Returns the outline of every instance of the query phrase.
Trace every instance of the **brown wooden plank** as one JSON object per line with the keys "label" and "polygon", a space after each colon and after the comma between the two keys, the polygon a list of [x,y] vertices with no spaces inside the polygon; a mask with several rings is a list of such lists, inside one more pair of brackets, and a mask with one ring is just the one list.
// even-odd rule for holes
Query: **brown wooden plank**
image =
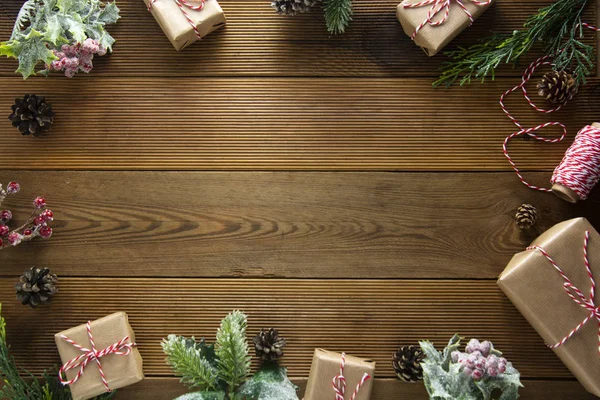
{"label": "brown wooden plank", "polygon": [[221,318],[232,309],[241,309],[249,314],[248,335],[254,335],[260,327],[273,326],[278,328],[288,341],[285,358],[291,376],[306,377],[308,373],[314,348],[321,347],[374,359],[378,363],[377,374],[379,378],[393,377],[391,355],[396,348],[426,338],[443,347],[454,333],[492,340],[527,378],[571,378],[568,371],[492,281],[438,280],[338,280],[225,279],[96,278],[86,276],[79,278],[62,278],[54,304],[33,310],[18,304],[14,298],[13,285],[16,278],[0,278],[0,298],[3,314],[7,319],[8,340],[20,365],[37,372],[58,361],[53,336],[56,332],[115,311],[124,311],[129,314],[144,361],[145,372],[151,376],[169,376],[171,372],[164,362],[159,340],[172,332],[186,336],[205,336],[212,341]]}
{"label": "brown wooden plank", "polygon": [[[515,252],[523,250],[535,236],[555,223],[571,217],[585,216],[600,227],[599,195],[574,206],[551,194],[535,192],[523,186],[513,173],[260,173],[78,172],[4,172],[0,173],[0,182],[19,181],[23,188],[18,196],[8,198],[3,206],[11,209],[18,220],[30,214],[30,200],[39,194],[44,195],[55,214],[55,233],[49,241],[39,240],[0,252],[2,274],[18,275],[29,264],[43,265],[62,275],[96,276],[209,276],[353,278],[369,277],[489,278],[496,278]],[[540,224],[529,232],[518,230],[513,219],[515,210],[523,202],[535,204],[540,210]],[[544,183],[549,173],[528,174],[535,182]]]}
{"label": "brown wooden plank", "polygon": [[[594,400],[598,398],[585,391],[579,383],[573,380],[523,380],[524,387],[519,392],[521,400]],[[116,400],[159,400],[170,399],[189,391],[174,378],[148,378],[139,384],[118,390]],[[428,400],[423,384],[407,384],[395,379],[375,379],[371,400],[386,400],[404,398],[412,400]],[[298,378],[292,378],[293,382],[300,387],[299,393],[300,399],[306,385],[306,379]]]}
{"label": "brown wooden plank", "polygon": [[[171,46],[141,0],[118,0],[123,19],[109,29],[118,40],[113,55],[95,60],[94,75],[113,76],[220,76],[225,75],[316,76],[435,76],[444,57],[429,58],[405,35],[395,17],[395,9],[400,0],[355,0],[355,19],[345,35],[333,36],[326,32],[321,12],[289,18],[276,15],[270,7],[270,0],[220,0],[228,19],[228,25],[225,29],[212,34],[190,48],[178,53]],[[484,14],[473,27],[465,31],[452,46],[473,44],[478,39],[489,35],[492,27],[496,32],[509,32],[521,26],[528,15],[549,4],[550,0],[538,0],[523,2],[519,0],[503,0]],[[10,36],[14,19],[23,0],[3,0],[0,6],[0,41]],[[0,61],[0,75],[11,76],[16,68],[16,60],[4,60]],[[585,20],[595,22],[594,7],[589,7]],[[586,31],[586,41],[593,44],[594,34]],[[515,75],[515,71],[507,67],[503,73]]]}
{"label": "brown wooden plank", "polygon": [[[12,78],[1,78],[0,109],[8,113],[15,97],[30,92],[47,95],[57,114],[55,125],[48,137],[38,140],[23,136],[7,122],[0,125],[0,133],[3,138],[3,167],[15,169],[150,169],[171,170],[226,169],[379,170],[510,170],[501,150],[502,140],[516,129],[498,107],[499,93],[515,84],[516,79],[505,79],[481,86],[433,90],[428,79],[362,79],[358,80],[293,78],[279,79],[108,79],[90,76],[91,79],[56,79],[24,81]],[[516,139],[510,150],[521,167],[551,170],[559,163],[570,140],[558,145]],[[598,80],[593,80],[572,103],[551,118],[567,124],[571,137],[582,127],[598,118],[600,105],[595,99]],[[533,112],[522,97],[515,95],[506,103],[526,127],[548,121],[549,117]],[[558,134],[555,127],[543,132],[551,136]]]}

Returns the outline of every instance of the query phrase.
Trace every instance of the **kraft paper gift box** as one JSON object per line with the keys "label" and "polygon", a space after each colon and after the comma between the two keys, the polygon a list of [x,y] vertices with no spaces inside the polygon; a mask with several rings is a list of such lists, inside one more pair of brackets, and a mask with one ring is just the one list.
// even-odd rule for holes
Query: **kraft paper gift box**
{"label": "kraft paper gift box", "polygon": [[[419,46],[430,56],[434,56],[472,23],[468,15],[457,2],[451,0],[448,18],[440,25],[436,26],[426,23],[418,32],[414,38],[414,42]],[[421,24],[428,20],[428,13],[439,8],[435,3],[412,8],[406,8],[410,5],[416,5],[423,2],[422,0],[405,0],[397,6],[397,17],[401,24],[405,33],[411,38],[414,33]],[[491,0],[485,5],[477,5],[471,0],[463,0],[463,4],[474,20],[478,18],[494,1]],[[435,23],[444,19],[445,10],[442,6],[440,12],[433,16],[431,20]]]}
{"label": "kraft paper gift box", "polygon": [[[226,24],[226,19],[223,11],[217,0],[205,0],[204,7],[200,10],[193,10],[180,1],[181,9],[175,0],[144,0],[144,2],[160,26],[164,33],[177,51],[181,50],[198,40],[198,34],[203,37],[218,29]],[[202,3],[198,0],[186,0],[190,5],[197,6]],[[193,28],[192,24],[197,28],[198,33]],[[186,14],[190,18],[192,22],[188,21]]]}
{"label": "kraft paper gift box", "polygon": [[[515,255],[497,281],[500,288],[539,334],[547,344],[552,345],[559,343],[591,313],[568,296],[565,290],[565,280],[539,249],[530,249]],[[585,232],[589,231],[588,251],[590,267],[596,282],[600,284],[600,235],[585,218],[577,218],[557,224],[535,240],[531,245],[541,247],[556,263],[572,283],[589,299],[591,286],[591,281],[584,263],[584,248]],[[562,345],[554,349],[555,353],[587,390],[595,395],[600,397],[600,356],[598,346],[599,319],[592,317],[585,325]],[[595,305],[600,304],[597,299]]]}
{"label": "kraft paper gift box", "polygon": [[[142,359],[137,348],[133,346],[129,355],[109,354],[99,358],[110,390],[121,388],[138,382],[144,379]],[[130,338],[122,343],[135,343],[135,335],[128,321],[127,313],[118,312],[91,322],[90,326],[97,352],[101,351],[112,345],[121,341],[126,337]],[[107,392],[105,387],[97,364],[95,360],[90,360],[77,381],[70,385],[73,400],[86,400]],[[63,335],[77,344],[87,349],[91,349],[91,344],[85,324],[55,334],[55,340],[63,365],[85,353],[64,339]],[[81,367],[76,367],[66,372],[66,379],[70,380],[76,377]],[[125,353],[125,348],[120,351]]]}
{"label": "kraft paper gift box", "polygon": [[[342,359],[342,354],[321,349],[316,349],[314,353],[306,389],[303,400],[331,400],[335,399],[335,392],[333,388],[333,380],[340,372],[340,367]],[[368,373],[370,378],[364,382],[357,394],[356,400],[369,400],[371,395],[372,388],[375,369],[375,362],[348,355],[345,355],[345,362],[343,374],[346,380],[346,398],[350,399],[357,385],[363,377],[364,373]]]}

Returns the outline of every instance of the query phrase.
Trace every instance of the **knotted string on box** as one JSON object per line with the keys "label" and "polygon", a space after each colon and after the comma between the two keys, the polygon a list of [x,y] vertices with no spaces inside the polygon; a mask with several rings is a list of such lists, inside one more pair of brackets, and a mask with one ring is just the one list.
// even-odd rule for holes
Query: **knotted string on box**
{"label": "knotted string on box", "polygon": [[598,322],[598,351],[600,355],[600,307],[595,306],[595,290],[596,284],[590,266],[588,254],[589,231],[585,231],[583,253],[584,263],[591,285],[589,296],[586,297],[584,293],[572,283],[568,276],[564,272],[545,250],[539,246],[530,246],[526,250],[538,250],[552,265],[560,274],[564,281],[563,286],[568,296],[576,303],[589,312],[588,316],[563,338],[558,343],[547,346],[553,349],[557,348],[563,345],[581,329],[586,323],[595,318]]}
{"label": "knotted string on box", "polygon": [[[419,25],[415,29],[410,39],[414,40],[421,29],[428,25],[435,27],[442,25],[448,20],[452,2],[456,2],[468,17],[470,21],[470,26],[474,21],[474,17],[464,4],[467,1],[478,6],[487,6],[494,0],[486,0],[482,1],[478,0],[425,0],[411,4],[404,4],[404,9],[419,8],[427,6],[431,6],[428,11],[426,19]],[[442,18],[436,21],[433,20],[442,12],[444,12]]]}
{"label": "knotted string on box", "polygon": [[[345,353],[341,353],[341,359],[340,370],[339,374],[334,377],[332,383],[335,394],[335,400],[345,400],[346,380],[343,374],[345,367]],[[357,385],[350,400],[355,400],[363,384],[372,377],[368,373],[364,373],[363,377],[361,379]]]}
{"label": "knotted string on box", "polygon": [[[563,159],[554,171],[551,180],[552,184],[558,183],[574,191],[584,201],[600,179],[600,129],[593,126],[585,126],[577,135],[573,143],[566,153]],[[538,67],[552,64],[552,56],[544,56],[531,63],[525,70],[520,83],[502,94],[500,98],[500,105],[503,111],[519,130],[505,138],[503,145],[503,152],[522,183],[531,189],[546,192],[552,192],[550,188],[539,187],[531,184],[526,181],[507,151],[509,141],[518,136],[527,135],[539,141],[550,143],[561,143],[567,135],[567,128],[563,123],[556,121],[548,122],[529,128],[523,127],[515,117],[510,113],[505,105],[505,99],[507,95],[520,89],[529,105],[536,111],[546,114],[556,112],[566,105],[566,102],[550,109],[540,108],[532,101],[527,92],[526,85]],[[559,126],[562,130],[562,134],[555,138],[546,138],[533,133],[550,126]],[[596,31],[600,30],[586,23],[582,23],[583,26]]]}
{"label": "knotted string on box", "polygon": [[[100,359],[105,356],[112,354],[125,356],[129,355],[136,344],[129,342],[128,336],[98,352],[96,348],[90,325],[90,320],[86,324],[86,328],[91,346],[91,349],[88,349],[76,343],[76,342],[64,335],[61,335],[61,338],[72,345],[83,353],[79,356],[65,363],[59,370],[59,381],[64,385],[71,385],[78,381],[83,374],[85,369],[89,362],[94,361],[97,363],[99,372],[106,391],[110,392],[111,390],[108,384]],[[77,374],[73,379],[69,380],[64,379],[62,375],[66,376],[66,372],[76,368],[80,368]]]}
{"label": "knotted string on box", "polygon": [[[200,33],[195,23],[186,10],[186,8],[195,11],[199,11],[203,9],[205,5],[205,0],[197,0],[201,3],[197,5],[192,5],[189,1],[185,0],[171,0],[176,3],[189,23],[192,27],[198,39],[202,38]],[[150,0],[148,7],[148,11],[151,11],[153,6],[158,0]]]}

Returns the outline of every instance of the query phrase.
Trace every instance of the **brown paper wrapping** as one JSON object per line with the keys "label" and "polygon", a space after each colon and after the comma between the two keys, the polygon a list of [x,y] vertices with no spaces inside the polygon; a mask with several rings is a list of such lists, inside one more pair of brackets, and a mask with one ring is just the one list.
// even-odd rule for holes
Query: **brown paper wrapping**
{"label": "brown paper wrapping", "polygon": [[[332,384],[333,378],[340,373],[341,354],[321,349],[315,349],[305,393],[304,400],[331,400],[335,398],[335,394]],[[344,377],[346,378],[346,388],[347,398],[349,398],[366,371],[372,377],[363,384],[355,400],[369,400],[371,395],[373,381],[375,370],[375,362],[347,355],[345,359]]]}
{"label": "brown paper wrapping", "polygon": [[[441,25],[437,26],[425,25],[419,32],[415,38],[414,42],[424,50],[427,55],[433,56],[441,50],[465,29],[469,26],[470,20],[468,16],[456,2],[451,2],[448,19]],[[427,19],[428,12],[431,7],[430,5],[414,8],[403,8],[407,4],[413,4],[421,2],[423,0],[405,0],[397,6],[397,17],[401,24],[405,33],[411,37],[415,30],[421,23]],[[493,2],[488,5],[477,5],[468,0],[462,2],[472,15],[474,19],[478,18]],[[443,9],[433,20],[438,22],[444,15]]]}
{"label": "brown paper wrapping", "polygon": [[[181,50],[198,40],[196,33],[187,19],[179,7],[174,0],[156,0],[152,6],[151,12],[165,34],[177,51]],[[194,22],[200,33],[202,38],[226,24],[226,19],[222,9],[216,0],[206,0],[204,8],[198,12],[185,7],[185,10]],[[147,7],[151,0],[144,0]],[[191,0],[194,5],[196,2]]]}
{"label": "brown paper wrapping", "polygon": [[[111,354],[101,358],[102,367],[111,390],[131,385],[144,379],[142,359],[138,350],[135,346],[128,356]],[[91,322],[91,329],[97,350],[101,350],[119,341],[128,335],[131,342],[135,342],[135,335],[128,321],[127,313],[118,312]],[[106,392],[96,363],[90,361],[84,370],[84,374],[70,387],[73,400],[84,400],[92,398]],[[90,348],[90,343],[85,324],[55,334],[55,341],[63,364],[83,354],[82,352],[61,338],[63,334],[85,348]],[[72,379],[76,376],[79,369],[74,369],[67,372],[67,379]]]}
{"label": "brown paper wrapping", "polygon": [[[563,287],[564,280],[556,270],[538,250],[530,250],[516,254],[501,275],[497,284],[548,345],[557,343],[589,315],[585,309],[574,302],[566,293]],[[547,252],[577,287],[588,296],[591,287],[591,283],[585,268],[583,254],[584,235],[586,230],[590,231],[588,251],[591,268],[596,280],[600,279],[600,235],[585,218],[577,218],[557,224],[535,240],[532,244],[539,246]],[[592,319],[577,333],[563,345],[554,350],[560,359],[587,390],[595,395],[600,397],[600,356],[598,352],[598,320]]]}

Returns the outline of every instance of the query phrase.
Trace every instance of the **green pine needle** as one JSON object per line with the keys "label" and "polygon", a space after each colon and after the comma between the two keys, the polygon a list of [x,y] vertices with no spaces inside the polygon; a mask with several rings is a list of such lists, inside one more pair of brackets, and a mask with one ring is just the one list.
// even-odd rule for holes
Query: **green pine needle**
{"label": "green pine needle", "polygon": [[181,382],[191,388],[196,388],[200,390],[219,390],[217,368],[203,354],[202,348],[197,348],[195,338],[188,339],[182,336],[170,335],[162,342],[163,350],[167,356],[167,362],[172,368],[175,374],[181,377]]}
{"label": "green pine needle", "polygon": [[469,84],[473,80],[484,81],[487,76],[494,80],[496,68],[501,64],[508,63],[516,65],[520,59],[537,45],[543,46],[546,54],[556,56],[553,62],[555,70],[569,69],[573,74],[577,85],[584,83],[594,67],[594,50],[592,46],[582,43],[580,39],[583,35],[583,30],[581,16],[589,0],[558,0],[549,6],[539,9],[537,13],[528,18],[522,29],[515,31],[511,34],[492,36],[473,46],[445,53],[452,59],[442,65],[442,73],[438,80],[434,82],[434,86],[443,85],[449,86],[457,81],[460,85]]}
{"label": "green pine needle", "polygon": [[352,19],[353,11],[352,4],[352,0],[326,0],[324,8],[326,24],[329,32],[331,33],[338,34],[344,33],[346,28]]}
{"label": "green pine needle", "polygon": [[246,335],[247,319],[246,315],[239,311],[233,311],[224,318],[218,331],[216,336],[215,353],[217,357],[217,368],[221,379],[226,383],[230,397],[245,380],[250,371],[250,359]]}

